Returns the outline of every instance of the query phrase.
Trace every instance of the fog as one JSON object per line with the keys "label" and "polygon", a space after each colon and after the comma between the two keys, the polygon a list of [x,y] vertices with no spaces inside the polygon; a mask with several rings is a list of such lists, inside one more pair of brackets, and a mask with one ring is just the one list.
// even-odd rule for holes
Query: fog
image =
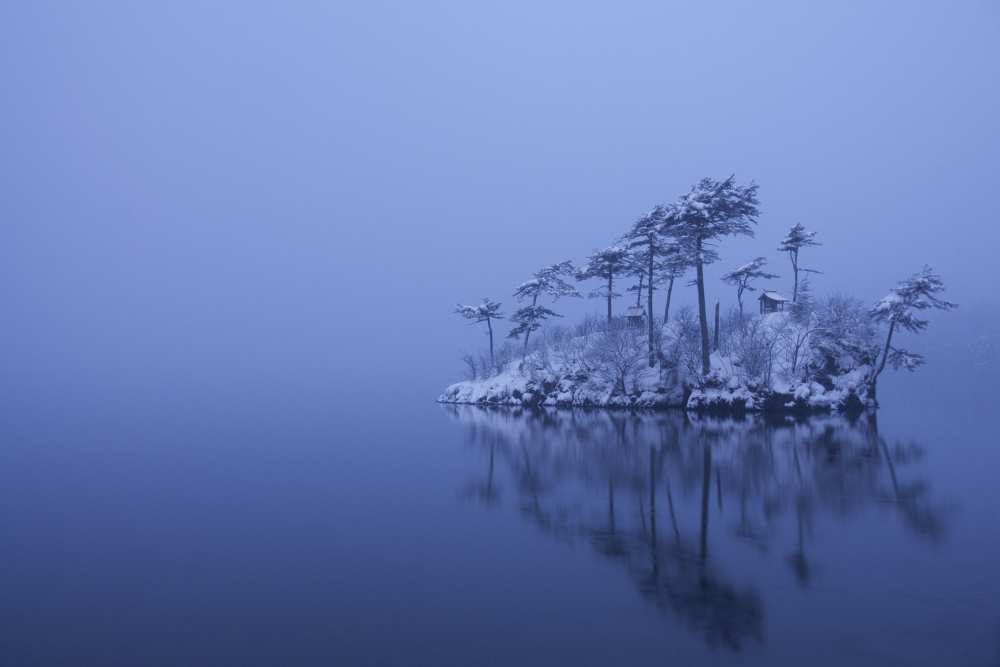
{"label": "fog", "polygon": [[[575,259],[614,241],[641,212],[679,195],[704,175],[758,182],[762,211],[756,238],[725,242],[707,277],[710,300],[736,301],[717,276],[761,254],[783,278],[773,286],[788,290],[791,269],[774,248],[795,221],[816,231],[823,246],[808,250],[803,262],[824,272],[812,280],[816,293],[851,292],[869,301],[927,262],[941,273],[966,312],[996,303],[997,177],[1000,172],[1000,15],[995,2],[915,3],[667,3],[296,2],[295,3],[5,3],[0,12],[4,104],[0,108],[1,254],[5,382],[42,385],[140,377],[158,381],[265,384],[314,377],[345,390],[398,379],[397,395],[432,397],[461,373],[459,355],[486,343],[481,331],[452,315],[454,304],[491,296],[512,310],[511,290],[544,263]],[[571,318],[603,309],[600,300],[580,300],[561,309]],[[691,303],[694,290],[683,288],[677,301]]]}

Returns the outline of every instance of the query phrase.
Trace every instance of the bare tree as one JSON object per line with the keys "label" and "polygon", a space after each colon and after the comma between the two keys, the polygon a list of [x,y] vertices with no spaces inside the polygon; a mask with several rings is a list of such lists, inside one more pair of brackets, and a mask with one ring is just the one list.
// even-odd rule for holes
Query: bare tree
{"label": "bare tree", "polygon": [[473,381],[477,379],[477,369],[475,357],[471,354],[464,354],[461,359],[466,366],[466,372],[468,379]]}
{"label": "bare tree", "polygon": [[778,278],[778,275],[762,270],[767,263],[766,257],[758,257],[753,260],[722,276],[722,281],[736,287],[740,318],[742,322],[744,310],[742,297],[745,291],[755,291],[756,289],[751,283],[756,280],[768,280]]}
{"label": "bare tree", "polygon": [[641,343],[635,329],[627,327],[609,327],[594,347],[593,354],[598,363],[597,371],[605,380],[614,384],[616,390],[623,394],[627,392],[626,383],[640,367],[644,359],[644,354]]}
{"label": "bare tree", "polygon": [[792,227],[787,235],[779,245],[778,250],[787,253],[791,262],[794,276],[793,297],[793,303],[797,302],[798,295],[799,271],[817,273],[817,270],[802,268],[799,264],[799,252],[803,247],[822,245],[814,240],[816,232],[807,232],[802,224],[798,223]]}
{"label": "bare tree", "polygon": [[893,337],[897,329],[918,333],[924,330],[929,324],[928,320],[918,317],[918,312],[930,309],[949,310],[956,308],[957,304],[941,299],[937,295],[945,290],[944,282],[929,266],[925,266],[921,271],[901,282],[870,311],[870,315],[877,323],[888,323],[888,331],[880,352],[881,360],[868,379],[870,395],[875,398],[876,381],[888,363],[895,369],[903,368],[912,371],[924,363],[922,355],[893,346]]}
{"label": "bare tree", "polygon": [[494,337],[493,333],[492,320],[501,318],[504,315],[499,311],[501,303],[495,302],[488,298],[484,298],[480,304],[476,305],[466,305],[458,304],[455,310],[457,314],[476,323],[486,322],[487,326],[489,339],[490,360],[491,366],[495,368],[494,349]]}
{"label": "bare tree", "polygon": [[702,373],[707,376],[710,371],[710,355],[704,279],[704,265],[716,261],[719,256],[712,246],[725,236],[742,235],[753,236],[752,224],[756,224],[758,212],[757,185],[751,182],[747,187],[736,184],[734,175],[720,181],[704,178],[667,210],[666,217],[672,231],[680,239],[695,267],[702,346]]}

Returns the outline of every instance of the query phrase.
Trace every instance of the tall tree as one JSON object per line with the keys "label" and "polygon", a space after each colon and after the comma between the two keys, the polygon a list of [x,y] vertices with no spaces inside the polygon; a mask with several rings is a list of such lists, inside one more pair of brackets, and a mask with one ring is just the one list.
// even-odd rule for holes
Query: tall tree
{"label": "tall tree", "polygon": [[628,292],[634,292],[636,295],[636,307],[641,307],[641,299],[645,283],[645,265],[642,264],[637,267],[634,263],[629,266],[633,267],[629,271],[628,275],[636,276],[639,278],[639,282],[626,288]]}
{"label": "tall tree", "polygon": [[692,260],[696,273],[695,283],[697,287],[702,348],[702,370],[706,376],[710,371],[710,354],[704,278],[704,265],[718,260],[718,254],[713,246],[726,236],[735,235],[753,236],[753,228],[759,212],[757,194],[758,186],[752,182],[746,186],[738,186],[733,175],[721,181],[704,178],[670,207],[668,214],[673,231],[682,242]]}
{"label": "tall tree", "polygon": [[576,275],[577,280],[597,279],[606,280],[606,287],[590,292],[588,296],[606,298],[607,302],[607,319],[610,324],[612,317],[612,299],[621,295],[614,292],[614,278],[627,270],[630,263],[628,248],[618,245],[593,252],[588,258],[586,265],[579,270]]}
{"label": "tall tree", "polygon": [[793,303],[797,302],[798,296],[799,272],[820,273],[816,270],[799,267],[799,253],[802,248],[812,246],[822,245],[813,239],[817,232],[807,232],[803,224],[797,223],[791,228],[786,236],[779,245],[778,250],[787,253],[791,262],[794,276],[793,295]]}
{"label": "tall tree", "polygon": [[924,363],[923,356],[892,345],[895,331],[900,329],[916,334],[927,328],[929,321],[918,316],[921,311],[932,309],[947,310],[955,309],[958,305],[936,296],[945,290],[944,282],[929,266],[925,266],[921,271],[901,282],[870,310],[870,315],[875,322],[888,324],[887,334],[879,354],[882,359],[870,375],[868,381],[870,394],[874,399],[877,379],[888,363],[895,369],[903,368],[912,371]]}
{"label": "tall tree", "polygon": [[526,355],[530,334],[541,327],[541,322],[550,317],[561,316],[550,309],[538,305],[539,296],[546,295],[555,301],[564,296],[580,297],[579,293],[566,279],[574,276],[575,272],[572,262],[569,260],[544,267],[535,272],[532,278],[516,288],[513,294],[520,303],[530,300],[530,305],[519,309],[510,317],[517,325],[507,336],[511,338],[517,338],[524,334],[524,343],[522,360]]}
{"label": "tall tree", "polygon": [[647,298],[647,315],[649,366],[653,367],[657,361],[654,347],[653,304],[653,296],[656,280],[656,271],[659,261],[666,255],[669,244],[667,234],[670,224],[667,218],[667,210],[663,205],[659,205],[636,220],[632,228],[622,239],[632,251],[633,260],[637,266],[643,267],[646,282]]}
{"label": "tall tree", "polygon": [[684,246],[677,243],[672,243],[667,246],[666,255],[661,264],[660,274],[662,282],[666,282],[667,286],[663,323],[666,324],[669,320],[669,315],[674,284],[676,279],[680,278],[692,264],[691,259],[685,251]]}
{"label": "tall tree", "polygon": [[778,278],[778,275],[762,270],[767,263],[766,257],[758,257],[750,262],[741,266],[734,270],[724,274],[721,278],[725,283],[736,286],[740,318],[741,323],[743,319],[744,309],[742,297],[745,291],[755,291],[756,289],[751,283],[756,280],[768,280]]}
{"label": "tall tree", "polygon": [[486,322],[488,331],[491,368],[495,368],[494,351],[494,338],[493,333],[492,320],[501,318],[503,315],[500,311],[500,302],[495,302],[488,298],[484,298],[480,304],[476,305],[466,305],[458,304],[454,312],[459,315],[476,323]]}

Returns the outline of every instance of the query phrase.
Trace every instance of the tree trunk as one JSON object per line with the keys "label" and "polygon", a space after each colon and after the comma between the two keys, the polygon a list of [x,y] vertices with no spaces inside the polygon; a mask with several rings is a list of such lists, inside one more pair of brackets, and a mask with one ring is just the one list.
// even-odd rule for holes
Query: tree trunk
{"label": "tree trunk", "polygon": [[713,350],[715,351],[719,350],[720,329],[720,304],[718,300],[715,306],[714,323],[714,341]]}
{"label": "tree trunk", "polygon": [[491,365],[495,370],[494,349],[494,343],[493,332],[491,322],[491,318],[487,317],[487,321],[489,337],[490,353]]}
{"label": "tree trunk", "polygon": [[654,247],[652,241],[649,245],[648,277],[647,294],[647,299],[648,305],[647,312],[649,367],[655,367],[655,362],[653,328],[653,290],[654,278],[653,274],[654,266]]}
{"label": "tree trunk", "polygon": [[708,375],[710,370],[709,336],[706,309],[703,267],[700,255],[700,242],[698,248],[698,257],[696,260],[696,282],[697,286],[702,354],[702,365],[703,375]]}
{"label": "tree trunk", "polygon": [[[526,359],[526,355],[528,347],[528,343],[530,336],[531,331],[529,328],[525,333],[525,338],[523,350],[522,355],[522,364]],[[533,296],[532,303],[533,309],[537,303],[538,295],[537,293]]]}
{"label": "tree trunk", "polygon": [[790,251],[790,256],[793,268],[794,281],[793,286],[793,304],[797,302],[798,276],[797,255],[797,251]]}
{"label": "tree trunk", "polygon": [[872,398],[875,399],[877,379],[884,369],[887,362],[887,358],[891,345],[891,341],[894,333],[895,323],[893,320],[890,325],[882,354],[882,358],[878,368],[872,374],[869,384],[869,392]]}
{"label": "tree trunk", "polygon": [[671,301],[672,289],[674,282],[674,278],[672,275],[668,283],[668,287],[663,322],[665,326],[669,321],[669,314]]}
{"label": "tree trunk", "polygon": [[607,320],[610,325],[612,318],[612,301],[613,279],[613,274],[609,271],[608,278],[607,310]]}
{"label": "tree trunk", "polygon": [[643,287],[643,283],[645,275],[644,273],[640,273],[640,281],[638,286],[637,295],[636,307],[641,307],[641,298]]}

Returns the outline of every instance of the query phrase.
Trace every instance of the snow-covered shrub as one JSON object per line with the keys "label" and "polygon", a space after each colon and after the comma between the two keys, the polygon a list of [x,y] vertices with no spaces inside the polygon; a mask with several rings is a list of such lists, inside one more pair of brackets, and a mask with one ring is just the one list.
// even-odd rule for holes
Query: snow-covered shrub
{"label": "snow-covered shrub", "polygon": [[629,385],[633,382],[636,373],[646,361],[646,352],[643,338],[636,329],[625,327],[611,327],[596,340],[592,348],[592,358],[596,362],[595,371],[598,376],[613,386],[616,392],[625,394]]}
{"label": "snow-covered shrub", "polygon": [[743,384],[760,384],[769,385],[774,366],[774,355],[781,327],[775,327],[773,322],[767,322],[764,318],[755,317],[744,320],[744,325],[731,336],[731,356],[737,369],[736,375]]}
{"label": "snow-covered shrub", "polygon": [[806,373],[822,382],[827,378],[866,365],[873,366],[878,349],[877,330],[862,301],[849,296],[835,295],[826,299],[815,312],[815,332],[811,341],[812,355],[806,364]]}
{"label": "snow-covered shrub", "polygon": [[676,339],[667,354],[667,359],[677,367],[684,369],[688,377],[697,377],[701,372],[701,345],[699,321],[691,306],[683,306],[678,312],[675,321]]}
{"label": "snow-covered shrub", "polygon": [[476,380],[478,375],[478,366],[476,357],[471,354],[463,354],[462,359],[465,366],[466,373],[465,373],[467,380]]}

